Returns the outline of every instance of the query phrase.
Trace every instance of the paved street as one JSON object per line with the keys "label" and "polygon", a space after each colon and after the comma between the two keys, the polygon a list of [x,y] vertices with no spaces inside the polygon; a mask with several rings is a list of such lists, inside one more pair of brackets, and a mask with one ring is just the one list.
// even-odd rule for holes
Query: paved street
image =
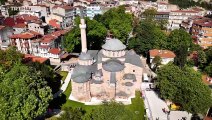
{"label": "paved street", "polygon": [[156,118],[159,118],[159,120],[167,120],[167,114],[165,114],[162,110],[164,107],[167,111],[168,109],[168,107],[164,101],[160,99],[154,91],[145,91],[145,95],[147,100],[149,104],[149,109],[151,109],[151,112],[153,120],[156,120]]}
{"label": "paved street", "polygon": [[169,116],[166,115],[168,114],[165,114],[162,110],[164,107],[167,111],[168,109],[168,108],[167,104],[163,100],[159,98],[157,94],[153,91],[146,91],[146,88],[149,88],[149,83],[142,83],[142,93],[144,94],[143,96],[145,97],[144,102],[148,118],[150,119],[148,120],[156,120],[156,118],[160,118],[157,120],[182,120],[182,117],[184,117],[187,119],[185,120],[190,120],[191,116],[192,115],[187,112],[185,111],[171,111]]}

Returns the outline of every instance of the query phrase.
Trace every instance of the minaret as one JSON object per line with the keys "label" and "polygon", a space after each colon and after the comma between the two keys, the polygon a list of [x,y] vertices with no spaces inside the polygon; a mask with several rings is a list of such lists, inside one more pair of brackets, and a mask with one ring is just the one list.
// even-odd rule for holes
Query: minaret
{"label": "minaret", "polygon": [[80,25],[79,26],[81,30],[81,45],[82,49],[81,47],[81,52],[82,52],[86,53],[87,51],[87,46],[86,33],[86,26],[83,13],[81,9],[80,21]]}

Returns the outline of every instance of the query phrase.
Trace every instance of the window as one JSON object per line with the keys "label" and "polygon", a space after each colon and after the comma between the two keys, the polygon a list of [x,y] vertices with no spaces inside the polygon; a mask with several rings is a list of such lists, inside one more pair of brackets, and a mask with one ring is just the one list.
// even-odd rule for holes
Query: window
{"label": "window", "polygon": [[132,71],[135,72],[135,70]]}

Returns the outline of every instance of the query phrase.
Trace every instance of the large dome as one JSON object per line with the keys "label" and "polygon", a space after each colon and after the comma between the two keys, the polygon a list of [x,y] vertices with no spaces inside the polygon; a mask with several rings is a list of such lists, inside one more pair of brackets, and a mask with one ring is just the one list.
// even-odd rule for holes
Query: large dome
{"label": "large dome", "polygon": [[120,71],[124,69],[124,65],[118,60],[112,59],[111,60],[107,60],[107,61],[103,63],[103,69],[110,72],[116,72]]}
{"label": "large dome", "polygon": [[123,50],[127,47],[119,40],[117,39],[110,39],[105,41],[107,42],[101,47],[106,50],[115,51]]}

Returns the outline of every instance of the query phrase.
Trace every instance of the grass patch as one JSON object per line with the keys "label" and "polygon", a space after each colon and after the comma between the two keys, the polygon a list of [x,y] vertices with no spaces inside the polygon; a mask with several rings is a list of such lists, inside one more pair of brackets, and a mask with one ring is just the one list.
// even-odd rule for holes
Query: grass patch
{"label": "grass patch", "polygon": [[135,96],[135,98],[130,99],[132,100],[132,104],[128,105],[126,105],[126,108],[130,110],[133,114],[133,120],[145,120],[145,116],[144,118],[145,113],[144,106],[144,102],[142,98],[140,96],[140,92],[138,91],[136,91]]}
{"label": "grass patch", "polygon": [[63,80],[65,80],[67,75],[68,75],[68,72],[64,71],[61,71],[60,74],[62,78],[61,80],[65,81]]}

